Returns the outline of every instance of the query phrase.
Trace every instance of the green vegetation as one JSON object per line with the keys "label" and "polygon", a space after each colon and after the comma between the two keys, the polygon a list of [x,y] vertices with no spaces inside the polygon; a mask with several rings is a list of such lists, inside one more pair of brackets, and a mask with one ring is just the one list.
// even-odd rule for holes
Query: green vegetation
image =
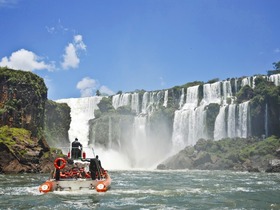
{"label": "green vegetation", "polygon": [[264,132],[263,128],[265,127],[264,123],[264,116],[266,116],[268,120],[268,129],[269,127],[268,135],[275,135],[280,136],[280,118],[279,120],[280,112],[279,108],[280,106],[280,87],[275,85],[271,82],[262,77],[257,77],[255,80],[255,87],[253,91],[253,96],[250,102],[250,109],[252,120],[252,128],[253,128],[252,132],[254,136],[261,136]]}
{"label": "green vegetation", "polygon": [[[36,89],[35,93],[39,96],[43,95],[47,95],[47,89],[46,87],[43,79],[35,74],[31,72],[19,70],[13,70],[6,67],[0,67],[0,80],[7,81],[7,85],[10,86],[21,86],[23,87],[32,86],[35,91]],[[12,89],[9,91],[17,91],[17,89],[13,90]]]}
{"label": "green vegetation", "polygon": [[110,112],[114,112],[115,110],[113,106],[112,105],[112,101],[111,99],[107,97],[103,97],[97,106],[98,106],[98,107],[101,112],[101,113]]}
{"label": "green vegetation", "polygon": [[275,63],[274,61],[273,66],[275,70],[280,70],[280,61],[276,62]]}
{"label": "green vegetation", "polygon": [[14,146],[18,143],[16,142],[24,142],[28,144],[32,144],[32,140],[30,139],[31,133],[31,132],[25,129],[19,128],[11,128],[7,126],[3,126],[1,127],[0,128],[0,143],[3,143],[7,146],[12,150],[12,146]]}
{"label": "green vegetation", "polygon": [[219,81],[219,78],[216,78],[212,79],[206,82],[209,83],[211,84]]}
{"label": "green vegetation", "polygon": [[280,147],[280,139],[274,136],[272,136],[263,140],[250,138],[252,139],[235,138],[237,139],[224,139],[217,141],[200,139],[194,147],[197,151],[201,151],[209,153],[213,157],[217,157],[225,161],[229,161],[232,163],[243,163],[249,159],[258,159],[262,161],[269,159],[276,155],[276,149]]}
{"label": "green vegetation", "polygon": [[30,130],[33,136],[35,136],[39,138],[43,136],[44,112],[45,101],[47,98],[47,89],[45,85],[44,80],[35,74],[26,71],[16,70],[9,69],[5,67],[0,67],[0,88],[2,92],[0,96],[0,126],[7,125],[11,127],[24,128]]}
{"label": "green vegetation", "polygon": [[253,98],[254,94],[254,90],[248,85],[245,85],[245,86],[241,88],[241,89],[236,95],[237,99],[236,101],[237,103],[241,103],[249,100]]}
{"label": "green vegetation", "polygon": [[71,117],[70,114],[70,107],[65,103],[57,103],[53,101],[49,100],[47,100],[45,106],[45,112],[44,131],[45,137],[47,141],[50,146],[63,146],[68,143],[68,131],[70,128]]}

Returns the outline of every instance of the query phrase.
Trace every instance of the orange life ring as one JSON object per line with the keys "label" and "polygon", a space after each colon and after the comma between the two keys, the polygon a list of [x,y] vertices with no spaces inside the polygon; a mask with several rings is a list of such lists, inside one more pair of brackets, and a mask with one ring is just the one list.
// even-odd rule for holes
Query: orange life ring
{"label": "orange life ring", "polygon": [[[66,164],[66,160],[63,158],[57,158],[56,160],[55,158],[54,164],[55,168],[61,170],[59,169],[63,169],[64,168]],[[61,161],[62,161],[62,165],[58,166],[58,162]]]}
{"label": "orange life ring", "polygon": [[40,186],[39,189],[40,192],[46,193],[52,190],[52,183],[48,182],[46,182]]}

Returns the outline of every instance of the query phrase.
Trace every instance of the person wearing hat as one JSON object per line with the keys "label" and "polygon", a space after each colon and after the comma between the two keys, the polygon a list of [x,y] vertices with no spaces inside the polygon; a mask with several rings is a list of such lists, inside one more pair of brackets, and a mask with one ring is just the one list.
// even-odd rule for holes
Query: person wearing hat
{"label": "person wearing hat", "polygon": [[72,159],[77,159],[81,157],[82,145],[78,140],[76,137],[75,139],[72,143],[72,147],[71,154]]}

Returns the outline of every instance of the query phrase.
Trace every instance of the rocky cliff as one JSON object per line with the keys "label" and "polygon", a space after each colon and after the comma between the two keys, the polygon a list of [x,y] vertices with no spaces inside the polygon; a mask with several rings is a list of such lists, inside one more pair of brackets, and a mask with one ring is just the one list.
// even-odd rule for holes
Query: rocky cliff
{"label": "rocky cliff", "polygon": [[6,68],[0,68],[0,173],[15,172],[15,173],[24,172],[48,172],[53,166],[53,154],[45,140],[43,132],[44,128],[44,121],[45,105],[47,98],[47,89],[42,78],[32,73],[18,70],[17,71]]}
{"label": "rocky cliff", "polygon": [[49,172],[53,167],[54,153],[50,149],[44,138],[40,138],[32,137],[31,132],[25,129],[17,128],[11,128],[7,126],[2,126],[4,127],[0,127],[0,173],[17,173],[28,172],[32,173],[37,172]]}
{"label": "rocky cliff", "polygon": [[45,106],[45,114],[44,135],[50,147],[65,147],[69,146],[69,140],[68,131],[70,128],[71,119],[70,112],[70,107],[65,103],[57,103],[53,101],[49,100],[47,100]]}
{"label": "rocky cliff", "polygon": [[44,82],[42,78],[30,72],[15,70],[4,68],[0,68],[0,126],[8,125],[9,127],[24,128],[30,131],[32,136],[37,137],[41,135],[43,130],[44,122],[44,116],[45,102],[47,99],[47,89]]}

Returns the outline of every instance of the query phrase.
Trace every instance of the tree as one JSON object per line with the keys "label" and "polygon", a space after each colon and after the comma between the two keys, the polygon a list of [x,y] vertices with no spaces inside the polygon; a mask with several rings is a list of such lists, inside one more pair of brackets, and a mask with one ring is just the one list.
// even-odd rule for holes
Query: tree
{"label": "tree", "polygon": [[276,62],[274,62],[273,65],[275,70],[280,70],[280,61]]}
{"label": "tree", "polygon": [[96,90],[96,96],[100,96],[101,94],[99,90]]}
{"label": "tree", "polygon": [[113,106],[112,105],[111,99],[106,97],[103,97],[99,103],[97,105],[99,109],[102,113],[111,111],[115,110]]}

